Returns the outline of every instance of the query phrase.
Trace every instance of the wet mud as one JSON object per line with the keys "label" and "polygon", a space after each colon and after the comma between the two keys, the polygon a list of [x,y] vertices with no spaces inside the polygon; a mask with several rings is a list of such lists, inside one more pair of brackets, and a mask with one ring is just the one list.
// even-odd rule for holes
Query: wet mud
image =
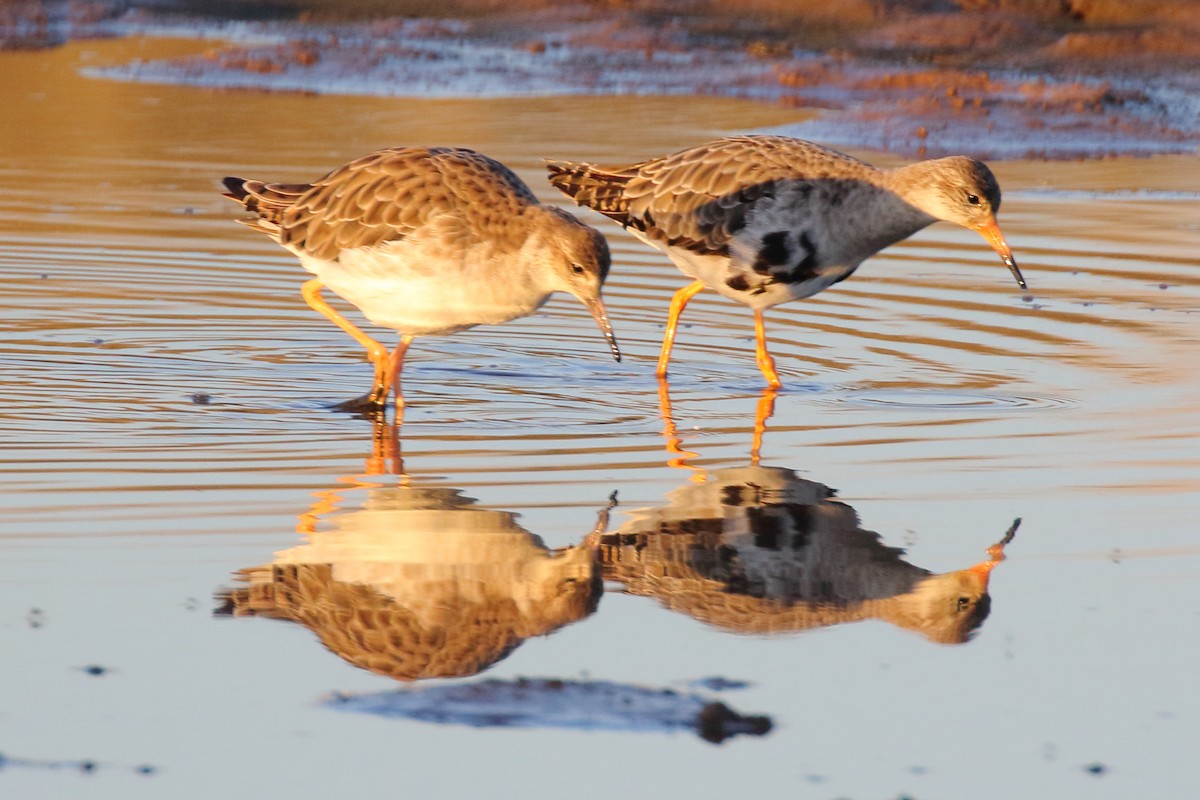
{"label": "wet mud", "polygon": [[[160,3],[134,10],[107,4],[14,3],[0,7],[0,48],[50,46],[74,38],[93,36],[174,36],[212,41],[196,55],[89,69],[91,77],[264,91],[439,98],[596,94],[701,94],[747,98],[816,111],[811,118],[786,127],[783,132],[826,142],[923,158],[965,151],[984,158],[1080,158],[1116,155],[1194,152],[1200,129],[1200,14],[1188,1],[1120,4],[1094,0],[962,0],[956,3],[891,2],[839,4],[836,12],[810,4],[751,3],[735,16],[692,4],[596,3],[563,8],[481,9],[469,3],[449,4],[443,12],[471,14],[447,19],[393,18],[335,22],[320,2],[276,8],[289,18],[254,22],[182,14],[183,3]],[[379,12],[351,3],[341,14]],[[246,11],[226,3],[215,10]]]}

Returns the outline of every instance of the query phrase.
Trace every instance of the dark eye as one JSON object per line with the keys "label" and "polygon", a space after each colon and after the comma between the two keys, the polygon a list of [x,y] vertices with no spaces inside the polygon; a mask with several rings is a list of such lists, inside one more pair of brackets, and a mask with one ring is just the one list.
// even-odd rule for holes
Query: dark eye
{"label": "dark eye", "polygon": [[970,599],[967,597],[959,597],[956,604],[957,608],[957,611],[961,612],[966,610],[970,605]]}
{"label": "dark eye", "polygon": [[968,193],[966,197],[968,203],[976,206],[980,204],[980,198],[974,194]]}
{"label": "dark eye", "polygon": [[586,270],[582,265],[576,264],[572,264],[571,267],[573,273],[577,275],[583,275]]}

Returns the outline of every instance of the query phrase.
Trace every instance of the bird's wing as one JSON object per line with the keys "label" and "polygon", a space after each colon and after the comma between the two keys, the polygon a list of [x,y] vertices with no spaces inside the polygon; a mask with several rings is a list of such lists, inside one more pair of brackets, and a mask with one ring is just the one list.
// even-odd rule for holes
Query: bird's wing
{"label": "bird's wing", "polygon": [[801,140],[775,136],[742,136],[722,139],[638,164],[612,168],[566,162],[548,163],[551,183],[578,202],[667,245],[706,255],[728,255],[731,241],[746,225],[748,216],[759,204],[771,202],[783,186],[831,177],[861,174],[874,168],[850,157]]}
{"label": "bird's wing", "polygon": [[[457,148],[396,148],[383,150],[356,159],[315,182],[289,204],[278,221],[280,242],[297,252],[327,260],[335,260],[342,249],[368,247],[406,238],[418,231],[433,218],[451,215],[462,219],[462,228],[484,238],[501,231],[489,230],[537,201],[530,189],[511,171],[496,161],[473,151]],[[502,247],[519,247],[520,241],[498,243]],[[263,189],[283,191],[278,185],[266,185]]]}

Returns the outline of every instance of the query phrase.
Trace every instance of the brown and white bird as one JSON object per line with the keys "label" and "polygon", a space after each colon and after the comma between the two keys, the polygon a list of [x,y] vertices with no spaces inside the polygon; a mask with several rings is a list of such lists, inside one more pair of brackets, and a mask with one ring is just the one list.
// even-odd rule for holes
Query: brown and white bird
{"label": "brown and white bird", "polygon": [[[621,358],[600,293],[611,263],[606,240],[599,232],[560,209],[540,204],[522,180],[501,163],[470,149],[403,147],[380,150],[356,159],[310,184],[282,184],[228,177],[223,180],[229,196],[256,216],[240,221],[272,238],[299,258],[302,266],[316,276],[301,287],[306,302],[364,345],[376,371],[372,392],[342,407],[380,409],[393,388],[400,405],[399,379],[404,352],[414,337],[454,333],[477,325],[496,324],[534,313],[557,291],[576,296],[597,320],[618,362]],[[320,292],[325,286],[358,308],[370,322],[400,332],[400,343],[392,353],[326,303]]]}
{"label": "brown and white bird", "polygon": [[751,307],[755,314],[758,366],[772,387],[782,386],[765,342],[762,311],[780,303],[815,294],[848,277],[866,258],[942,219],[980,232],[1006,263],[1021,288],[1027,287],[995,219],[1002,198],[996,179],[984,163],[959,155],[885,170],[810,142],[781,136],[738,136],[721,139],[641,163],[610,167],[563,161],[547,162],[551,183],[579,203],[615,220],[641,240],[665,252],[682,272],[695,281],[674,294],[656,373],[665,377],[679,316],[689,300],[705,287]]}

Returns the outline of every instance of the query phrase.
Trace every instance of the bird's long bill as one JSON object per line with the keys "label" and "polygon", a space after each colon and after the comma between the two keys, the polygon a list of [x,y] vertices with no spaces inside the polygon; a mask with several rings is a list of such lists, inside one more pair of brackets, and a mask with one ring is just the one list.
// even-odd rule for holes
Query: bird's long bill
{"label": "bird's long bill", "polygon": [[615,361],[620,362],[621,357],[612,327],[609,320],[605,307],[600,297],[586,299],[580,298],[585,306],[596,320],[612,351]]}
{"label": "bird's long bill", "polygon": [[1013,257],[1012,252],[995,220],[993,219],[975,229],[988,241],[988,242],[1001,258],[1016,280],[1021,289],[1026,289],[1027,285]]}

